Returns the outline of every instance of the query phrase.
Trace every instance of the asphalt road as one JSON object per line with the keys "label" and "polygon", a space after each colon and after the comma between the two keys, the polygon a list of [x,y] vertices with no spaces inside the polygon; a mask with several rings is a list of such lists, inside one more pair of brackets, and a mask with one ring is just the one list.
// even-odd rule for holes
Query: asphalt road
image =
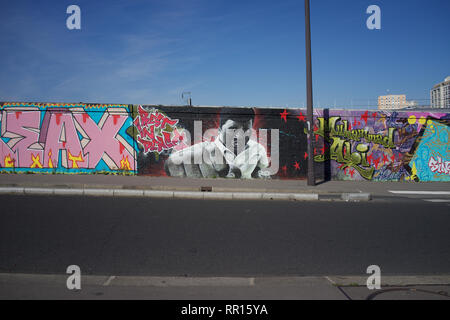
{"label": "asphalt road", "polygon": [[0,196],[0,273],[34,273],[65,274],[67,266],[77,264],[84,274],[101,275],[218,276],[257,276],[350,275],[365,274],[367,266],[377,264],[384,275],[433,274],[450,274],[450,206],[446,203],[426,202],[420,199],[379,200],[359,203],[333,202],[253,201],[209,201],[141,198],[18,196]]}

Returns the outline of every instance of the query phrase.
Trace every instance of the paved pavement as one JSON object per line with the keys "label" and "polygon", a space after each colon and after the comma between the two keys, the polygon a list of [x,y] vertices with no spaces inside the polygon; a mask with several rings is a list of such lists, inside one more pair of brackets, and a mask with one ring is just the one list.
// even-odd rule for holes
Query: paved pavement
{"label": "paved pavement", "polygon": [[[30,299],[62,299],[67,300],[80,299],[94,300],[103,299],[176,300],[317,300],[377,300],[381,299],[398,300],[450,300],[450,277],[432,277],[432,281],[427,281],[428,277],[408,277],[407,282],[417,284],[405,285],[382,285],[381,289],[369,290],[364,284],[335,285],[329,277],[258,277],[254,278],[218,277],[213,278],[209,277],[196,278],[192,277],[169,277],[81,276],[80,289],[68,290],[67,285],[68,275],[10,274],[0,274],[0,300]],[[389,281],[394,284],[397,278],[391,277]],[[428,284],[436,281],[445,285]]]}

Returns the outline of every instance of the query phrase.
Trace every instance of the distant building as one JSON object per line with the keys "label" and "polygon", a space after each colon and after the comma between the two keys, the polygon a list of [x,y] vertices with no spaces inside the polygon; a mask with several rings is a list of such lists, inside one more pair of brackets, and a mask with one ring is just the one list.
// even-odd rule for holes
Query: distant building
{"label": "distant building", "polygon": [[386,95],[384,96],[379,96],[378,99],[378,109],[384,109],[382,110],[391,109],[400,109],[405,108],[409,106],[407,101],[406,100],[406,95]]}
{"label": "distant building", "polygon": [[450,76],[447,76],[443,82],[439,83],[434,86],[433,87],[430,92],[431,102],[431,107],[434,108],[450,108]]}
{"label": "distant building", "polygon": [[417,108],[418,106],[418,105],[417,101],[411,100],[410,101],[406,101],[406,107],[409,108]]}

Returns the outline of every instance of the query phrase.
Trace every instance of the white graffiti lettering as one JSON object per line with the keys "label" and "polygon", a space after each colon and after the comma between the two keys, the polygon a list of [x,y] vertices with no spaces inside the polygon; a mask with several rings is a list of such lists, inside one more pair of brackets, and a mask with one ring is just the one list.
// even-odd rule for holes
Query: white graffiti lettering
{"label": "white graffiti lettering", "polygon": [[437,156],[437,161],[432,155],[429,160],[428,165],[430,169],[432,172],[436,172],[442,174],[446,174],[450,175],[450,161],[443,161],[443,159],[441,157]]}

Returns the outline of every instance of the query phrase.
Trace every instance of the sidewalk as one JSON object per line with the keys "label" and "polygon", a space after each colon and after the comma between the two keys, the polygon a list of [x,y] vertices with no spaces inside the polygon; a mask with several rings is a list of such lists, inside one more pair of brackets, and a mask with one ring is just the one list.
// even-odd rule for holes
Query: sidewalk
{"label": "sidewalk", "polygon": [[382,277],[381,289],[369,290],[366,286],[366,277],[309,276],[297,277],[181,277],[86,275],[81,275],[81,289],[72,291],[66,288],[67,275],[21,274],[1,274],[0,276],[0,299],[4,300],[17,299],[113,299],[183,300],[332,300],[450,300],[450,277],[446,275],[434,276],[392,276]]}
{"label": "sidewalk", "polygon": [[427,191],[450,191],[450,183],[442,182],[383,182],[361,181],[329,181],[320,183],[315,186],[308,186],[306,180],[262,180],[258,179],[250,180],[226,179],[200,179],[165,177],[104,175],[26,174],[0,174],[0,188],[12,187],[27,188],[47,188],[84,190],[89,189],[109,190],[112,196],[114,189],[119,195],[119,190],[140,190],[140,196],[144,190],[148,194],[158,194],[162,196],[175,193],[184,197],[191,197],[198,198],[198,194],[206,198],[203,194],[209,194],[211,198],[215,195],[226,197],[226,194],[239,196],[248,199],[254,196],[258,199],[265,198],[293,199],[293,195],[300,195],[305,196],[296,200],[313,200],[315,194],[320,199],[334,199],[352,200],[352,198],[344,199],[345,195],[352,195],[357,197],[353,200],[369,200],[373,197],[392,197],[393,195],[390,191],[396,190]]}

